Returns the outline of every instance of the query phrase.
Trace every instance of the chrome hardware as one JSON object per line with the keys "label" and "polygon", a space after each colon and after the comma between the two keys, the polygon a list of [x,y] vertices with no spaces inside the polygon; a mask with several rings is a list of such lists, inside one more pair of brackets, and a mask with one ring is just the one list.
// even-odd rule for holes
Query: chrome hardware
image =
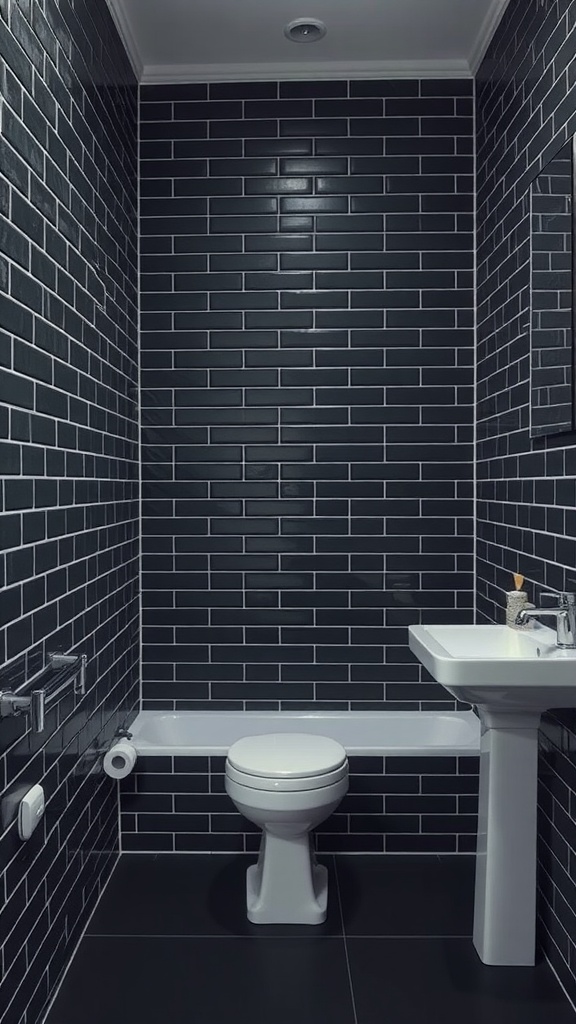
{"label": "chrome hardware", "polygon": [[561,592],[559,593],[545,593],[541,595],[542,599],[552,598],[558,602],[556,607],[545,607],[529,609],[522,609],[518,614],[515,621],[517,625],[524,625],[529,619],[550,616],[556,617],[557,637],[556,643],[558,647],[564,649],[576,649],[576,592]]}
{"label": "chrome hardware", "polygon": [[44,690],[36,690],[32,692],[30,700],[30,726],[33,732],[38,733],[43,732],[45,725],[45,714],[46,696]]}
{"label": "chrome hardware", "polygon": [[[50,667],[54,670],[69,667],[75,667],[79,665],[79,672],[73,675],[74,693],[84,695],[86,687],[86,679],[87,655],[65,655],[57,653],[53,653],[48,655],[50,662]],[[72,680],[67,680],[66,683],[70,682]]]}
{"label": "chrome hardware", "polygon": [[[36,734],[44,730],[47,705],[65,689],[72,685],[75,694],[84,695],[86,688],[87,655],[65,655],[58,653],[48,654],[49,664],[29,681],[25,683],[15,692],[8,690],[0,691],[0,718],[16,717],[22,714],[29,716],[31,730]],[[29,691],[27,695],[22,695],[25,690]],[[35,687],[30,691],[31,686]]]}
{"label": "chrome hardware", "polygon": [[126,729],[121,727],[116,730],[113,740],[114,741],[117,739],[123,739],[132,740],[133,733]]}

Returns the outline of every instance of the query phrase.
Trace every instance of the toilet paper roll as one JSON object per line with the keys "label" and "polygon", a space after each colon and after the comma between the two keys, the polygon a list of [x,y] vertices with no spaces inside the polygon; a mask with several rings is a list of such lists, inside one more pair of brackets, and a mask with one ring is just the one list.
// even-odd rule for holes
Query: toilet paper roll
{"label": "toilet paper roll", "polygon": [[137,759],[137,752],[133,745],[125,740],[121,740],[110,748],[104,757],[103,765],[105,773],[110,777],[114,779],[122,779],[129,775],[133,769]]}

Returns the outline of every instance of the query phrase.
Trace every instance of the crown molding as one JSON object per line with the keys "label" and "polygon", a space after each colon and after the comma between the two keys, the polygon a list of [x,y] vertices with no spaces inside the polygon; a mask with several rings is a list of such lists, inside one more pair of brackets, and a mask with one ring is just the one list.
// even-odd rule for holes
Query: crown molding
{"label": "crown molding", "polygon": [[166,84],[192,82],[230,81],[271,81],[325,79],[346,79],[435,78],[471,78],[470,66],[466,60],[445,61],[361,62],[322,62],[259,64],[150,65],[144,67],[141,79],[141,84]]}
{"label": "crown molding", "polygon": [[471,75],[476,74],[484,57],[490,43],[507,8],[510,0],[492,0],[492,3],[483,22],[477,39],[468,59]]}
{"label": "crown molding", "polygon": [[105,0],[109,9],[137,79],[140,81],[144,70],[144,66],[132,29],[131,25],[126,13],[122,0]]}

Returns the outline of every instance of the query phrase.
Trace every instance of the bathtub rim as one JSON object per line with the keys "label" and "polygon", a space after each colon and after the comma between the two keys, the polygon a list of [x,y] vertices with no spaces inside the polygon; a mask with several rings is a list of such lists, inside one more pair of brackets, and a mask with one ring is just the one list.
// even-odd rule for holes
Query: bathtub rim
{"label": "bathtub rim", "polygon": [[[470,732],[469,740],[458,744],[432,745],[419,744],[399,746],[369,743],[361,745],[356,738],[347,743],[341,736],[333,737],[345,747],[348,756],[413,757],[480,756],[480,721],[473,711],[348,711],[337,712],[309,711],[262,712],[258,711],[154,711],[147,710],[139,712],[128,728],[133,735],[131,741],[140,757],[197,757],[226,756],[231,743],[236,739],[251,734],[244,729],[228,741],[220,743],[214,742],[203,744],[171,745],[154,743],[140,738],[141,727],[152,718],[189,718],[198,722],[223,716],[245,725],[257,718],[270,720],[270,731],[289,731],[298,732],[298,721],[304,720],[318,722],[318,734],[331,736],[330,730],[322,729],[322,722],[343,721],[358,726],[363,718],[369,720],[373,726],[375,720],[397,720],[418,716],[419,720],[445,718],[461,721]],[[277,725],[280,717],[286,727],[289,721],[291,726],[278,730]]]}

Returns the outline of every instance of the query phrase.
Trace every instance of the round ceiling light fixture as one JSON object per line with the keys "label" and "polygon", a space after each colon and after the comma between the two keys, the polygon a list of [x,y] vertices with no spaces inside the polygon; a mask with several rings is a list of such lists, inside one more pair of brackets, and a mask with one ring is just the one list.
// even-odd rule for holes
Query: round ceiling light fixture
{"label": "round ceiling light fixture", "polygon": [[318,19],[312,18],[299,18],[288,23],[284,29],[284,34],[289,40],[299,43],[310,43],[318,41],[326,35],[327,29],[325,24]]}

